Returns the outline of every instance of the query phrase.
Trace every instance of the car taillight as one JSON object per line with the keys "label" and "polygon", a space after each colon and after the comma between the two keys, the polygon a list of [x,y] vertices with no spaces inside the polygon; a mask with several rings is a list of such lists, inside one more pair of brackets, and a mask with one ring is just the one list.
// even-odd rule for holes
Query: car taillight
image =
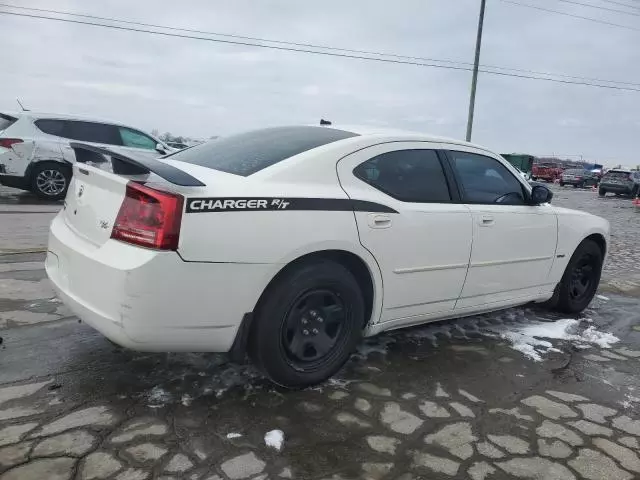
{"label": "car taillight", "polygon": [[11,138],[0,138],[0,146],[9,149],[13,147],[11,146],[17,143],[23,143],[23,139]]}
{"label": "car taillight", "polygon": [[183,197],[177,194],[156,190],[137,183],[129,183],[126,187],[126,195],[120,208],[110,238],[133,244],[155,249],[168,250],[177,250],[183,206]]}

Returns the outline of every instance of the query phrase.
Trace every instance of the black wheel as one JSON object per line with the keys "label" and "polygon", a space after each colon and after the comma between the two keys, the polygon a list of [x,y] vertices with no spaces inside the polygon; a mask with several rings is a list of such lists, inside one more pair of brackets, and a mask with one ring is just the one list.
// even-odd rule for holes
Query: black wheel
{"label": "black wheel", "polygon": [[636,198],[639,195],[640,191],[640,185],[637,185],[633,187],[631,195],[632,198]]}
{"label": "black wheel", "polygon": [[50,200],[59,200],[65,197],[68,189],[71,177],[71,170],[67,165],[55,162],[43,162],[37,164],[33,169],[31,176],[31,189],[39,198]]}
{"label": "black wheel", "polygon": [[565,183],[564,185],[564,182],[560,182],[559,186],[560,185],[562,187],[564,187]]}
{"label": "black wheel", "polygon": [[299,388],[320,383],[332,376],[344,365],[360,340],[364,323],[364,299],[357,281],[345,267],[332,261],[323,260],[301,265],[286,273],[265,293],[254,318],[250,339],[249,353],[254,363],[275,383],[288,388]]}
{"label": "black wheel", "polygon": [[600,197],[605,197],[606,195],[606,190],[605,190],[601,188],[599,188],[598,193]]}
{"label": "black wheel", "polygon": [[584,310],[592,300],[597,290],[600,280],[602,267],[603,255],[598,245],[593,240],[584,240],[576,249],[569,262],[559,285],[557,309],[565,313],[578,313]]}

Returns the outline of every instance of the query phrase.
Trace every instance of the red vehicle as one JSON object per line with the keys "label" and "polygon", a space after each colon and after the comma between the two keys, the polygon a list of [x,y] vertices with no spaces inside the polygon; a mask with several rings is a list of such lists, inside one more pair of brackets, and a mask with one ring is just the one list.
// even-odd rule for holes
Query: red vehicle
{"label": "red vehicle", "polygon": [[543,163],[539,164],[533,165],[532,170],[532,180],[541,180],[549,182],[554,182],[559,179],[560,179],[564,169],[556,164],[552,163]]}

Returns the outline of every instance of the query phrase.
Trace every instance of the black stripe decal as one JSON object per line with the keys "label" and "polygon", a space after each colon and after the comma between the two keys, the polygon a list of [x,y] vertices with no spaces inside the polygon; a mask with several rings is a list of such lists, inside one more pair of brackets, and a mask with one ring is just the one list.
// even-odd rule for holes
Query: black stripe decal
{"label": "black stripe decal", "polygon": [[210,197],[206,198],[187,198],[186,213],[223,212],[266,211],[357,211],[383,213],[399,213],[395,210],[382,204],[360,200],[328,198],[300,198],[278,197]]}

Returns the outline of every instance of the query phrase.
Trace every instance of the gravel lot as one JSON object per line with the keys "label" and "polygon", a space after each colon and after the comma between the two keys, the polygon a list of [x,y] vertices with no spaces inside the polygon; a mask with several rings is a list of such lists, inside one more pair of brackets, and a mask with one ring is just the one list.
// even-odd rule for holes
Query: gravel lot
{"label": "gravel lot", "polygon": [[[202,480],[269,479],[508,479],[640,479],[640,250],[636,248],[640,216],[628,199],[609,197],[601,200],[594,191],[554,187],[555,204],[597,213],[611,221],[613,237],[600,294],[583,317],[568,320],[540,309],[528,307],[401,331],[368,340],[338,376],[322,386],[292,393],[270,386],[251,366],[230,364],[224,356],[208,354],[145,354],[119,349],[76,319],[55,297],[42,270],[47,224],[59,206],[43,204],[22,193],[0,187],[0,411],[0,480],[87,479],[143,480],[152,478]],[[576,337],[552,340],[538,362],[513,345],[529,327],[551,328],[570,324]],[[588,343],[588,331],[616,335],[618,343]]]}

